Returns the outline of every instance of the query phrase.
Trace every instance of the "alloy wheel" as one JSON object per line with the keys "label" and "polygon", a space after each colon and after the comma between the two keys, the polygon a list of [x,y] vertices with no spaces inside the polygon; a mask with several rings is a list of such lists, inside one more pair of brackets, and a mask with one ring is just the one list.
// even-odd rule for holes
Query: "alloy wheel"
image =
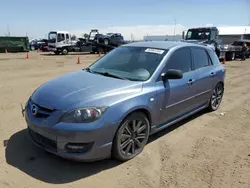
{"label": "alloy wheel", "polygon": [[211,102],[211,107],[215,110],[216,108],[217,110],[222,100],[222,98],[224,90],[222,84],[218,84],[215,88],[212,95]]}
{"label": "alloy wheel", "polygon": [[133,155],[139,152],[144,145],[146,144],[147,139],[147,135],[148,129],[147,131],[147,126],[143,121],[139,120],[131,120],[133,121],[129,121],[125,122],[125,125],[120,137],[120,148],[123,154],[129,156],[129,155]]}

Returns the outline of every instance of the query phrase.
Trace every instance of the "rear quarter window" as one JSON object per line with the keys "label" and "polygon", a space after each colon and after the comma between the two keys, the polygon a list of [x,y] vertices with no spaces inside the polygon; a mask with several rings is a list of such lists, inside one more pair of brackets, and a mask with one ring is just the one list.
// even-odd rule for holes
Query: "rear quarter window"
{"label": "rear quarter window", "polygon": [[207,51],[209,56],[211,60],[213,65],[219,65],[220,63],[219,59],[217,55],[213,50],[209,49]]}

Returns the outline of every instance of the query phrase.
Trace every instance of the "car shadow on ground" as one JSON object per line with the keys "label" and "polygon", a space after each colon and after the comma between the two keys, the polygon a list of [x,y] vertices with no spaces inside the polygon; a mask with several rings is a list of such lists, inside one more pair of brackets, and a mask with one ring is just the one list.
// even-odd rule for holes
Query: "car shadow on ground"
{"label": "car shadow on ground", "polygon": [[[122,163],[115,160],[108,159],[96,162],[88,163],[82,163],[66,160],[44,151],[33,144],[30,139],[26,129],[23,130],[12,135],[8,141],[5,153],[6,157],[6,162],[10,165],[17,168],[27,174],[41,181],[53,184],[61,184],[68,183],[84,178],[88,177],[117,166]],[[188,118],[165,129],[151,136],[148,143],[152,142],[176,129],[177,128],[205,113],[207,111],[202,111]]]}
{"label": "car shadow on ground", "polygon": [[179,127],[184,125],[189,122],[209,112],[207,111],[209,110],[204,109],[206,110],[203,110],[185,119],[170,126],[165,129],[162,130],[154,134],[149,137],[148,143],[150,143],[154,141],[167,134],[168,134],[173,131]]}
{"label": "car shadow on ground", "polygon": [[85,178],[98,173],[114,167],[122,163],[117,161],[109,159],[101,161],[89,163],[82,163],[66,160],[44,151],[33,144],[30,139],[26,129],[12,135],[8,141],[5,153],[6,157],[6,162],[10,165],[17,168],[27,174],[41,181],[54,184],[62,184],[72,182],[80,179]]}

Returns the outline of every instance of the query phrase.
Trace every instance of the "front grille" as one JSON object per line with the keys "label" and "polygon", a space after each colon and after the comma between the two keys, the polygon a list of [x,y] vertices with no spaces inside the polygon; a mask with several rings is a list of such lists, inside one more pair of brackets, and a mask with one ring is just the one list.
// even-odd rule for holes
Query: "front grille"
{"label": "front grille", "polygon": [[39,107],[38,114],[36,116],[41,118],[45,118],[49,117],[54,110],[42,107],[38,105],[37,106]]}
{"label": "front grille", "polygon": [[57,149],[57,145],[56,141],[53,140],[43,136],[36,132],[35,132],[29,128],[28,131],[29,129],[29,133],[33,140],[40,145],[41,145],[45,147],[53,149]]}
{"label": "front grille", "polygon": [[36,105],[38,108],[37,115],[36,113],[35,117],[40,118],[45,118],[49,117],[54,110],[55,109],[50,109],[45,107],[39,106],[41,105],[36,104],[32,101],[31,100],[30,107],[31,109],[32,105]]}

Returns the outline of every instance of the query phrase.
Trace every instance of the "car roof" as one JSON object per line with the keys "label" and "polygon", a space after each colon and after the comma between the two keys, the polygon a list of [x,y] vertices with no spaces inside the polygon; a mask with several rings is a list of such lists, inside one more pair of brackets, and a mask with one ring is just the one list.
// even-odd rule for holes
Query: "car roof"
{"label": "car roof", "polygon": [[199,44],[188,43],[186,42],[164,41],[150,41],[148,42],[134,42],[127,44],[123,45],[125,46],[138,47],[142,47],[155,48],[164,49],[168,50],[172,48],[176,47],[180,46],[178,47],[192,46],[196,46],[205,48],[207,47]]}

